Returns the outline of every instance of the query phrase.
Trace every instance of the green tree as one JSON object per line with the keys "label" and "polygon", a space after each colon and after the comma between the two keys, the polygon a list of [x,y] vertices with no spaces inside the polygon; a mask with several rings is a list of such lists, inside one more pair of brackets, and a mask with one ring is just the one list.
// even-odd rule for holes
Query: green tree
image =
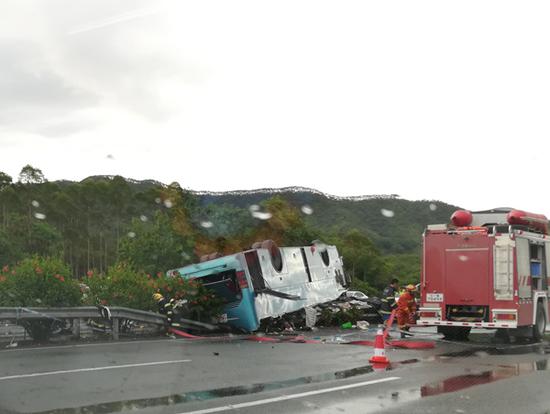
{"label": "green tree", "polygon": [[0,171],[0,191],[1,191],[6,187],[10,186],[12,183],[12,177],[5,173]]}
{"label": "green tree", "polygon": [[419,254],[397,254],[393,255],[388,255],[384,257],[387,265],[388,273],[394,277],[398,278],[401,285],[409,284],[410,283],[415,284],[420,281],[421,263]]}
{"label": "green tree", "polygon": [[22,169],[19,174],[19,182],[23,184],[38,184],[46,182],[45,176],[40,169],[32,167],[31,165],[27,164]]}
{"label": "green tree", "polygon": [[189,240],[182,237],[176,233],[173,229],[171,221],[167,215],[161,212],[157,212],[152,220],[144,221],[140,219],[134,219],[129,227],[126,236],[121,240],[119,254],[121,259],[132,264],[135,268],[150,274],[154,274],[158,272],[164,272],[169,269],[181,266],[190,262],[192,251],[192,247]]}
{"label": "green tree", "polygon": [[263,239],[271,239],[284,246],[293,246],[306,245],[310,243],[314,240],[320,238],[320,232],[315,230],[306,223],[299,210],[283,198],[279,196],[275,196],[263,202],[261,205],[264,210],[272,216],[269,219],[263,220],[260,224],[256,232],[256,240],[260,241]]}
{"label": "green tree", "polygon": [[376,288],[380,288],[384,286],[388,274],[387,267],[383,258],[371,240],[364,234],[357,230],[353,229],[342,236],[333,237],[328,239],[337,246],[340,254],[343,255],[346,271],[352,278],[352,280],[357,279],[363,282],[367,282],[369,286]]}

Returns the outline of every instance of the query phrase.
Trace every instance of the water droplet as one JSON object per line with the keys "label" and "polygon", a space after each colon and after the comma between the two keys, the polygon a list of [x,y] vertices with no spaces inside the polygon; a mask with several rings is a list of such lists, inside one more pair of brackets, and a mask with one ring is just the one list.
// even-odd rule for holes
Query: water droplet
{"label": "water droplet", "polygon": [[127,233],[128,237],[133,238],[137,237],[136,236],[136,233],[132,231]]}
{"label": "water droplet", "polygon": [[437,210],[437,205],[433,203],[430,203],[429,208],[432,212],[433,211]]}
{"label": "water droplet", "polygon": [[155,202],[156,204],[160,204],[162,200],[160,199],[162,198],[157,197],[156,199],[155,197]]}
{"label": "water droplet", "polygon": [[146,222],[148,220],[147,216],[143,215],[142,216],[141,214],[140,219],[142,222]]}
{"label": "water droplet", "polygon": [[42,304],[42,300],[38,298],[34,300],[36,301],[35,302],[40,304],[41,302]]}
{"label": "water droplet", "polygon": [[200,225],[204,228],[209,228],[213,227],[213,223],[209,221],[201,221]]}
{"label": "water droplet", "polygon": [[170,199],[166,199],[165,201],[164,199],[164,204],[166,208],[171,208],[173,207],[173,203]]}
{"label": "water droplet", "polygon": [[256,212],[260,210],[260,206],[255,204],[249,206],[249,210],[251,213]]}
{"label": "water droplet", "polygon": [[311,206],[307,205],[303,205],[301,208],[301,210],[304,214],[309,215],[311,215],[313,212],[313,210]]}
{"label": "water droplet", "polygon": [[105,157],[110,160],[114,160],[116,158],[111,154],[109,154]]}
{"label": "water droplet", "polygon": [[468,261],[468,257],[464,255],[461,255],[458,257],[460,261],[464,262]]}
{"label": "water droplet", "polygon": [[47,217],[46,216],[45,214],[36,212],[35,214],[34,212],[34,216],[36,219],[43,220]]}
{"label": "water droplet", "polygon": [[382,215],[389,218],[394,217],[395,214],[394,211],[387,209],[381,209],[380,211]]}
{"label": "water droplet", "polygon": [[181,255],[184,260],[188,260],[190,259],[190,255],[187,253],[183,251],[182,250]]}
{"label": "water droplet", "polygon": [[262,212],[256,211],[252,213],[252,216],[261,220],[269,220],[272,216],[272,214],[268,212]]}
{"label": "water droplet", "polygon": [[31,203],[33,207],[39,207],[40,205],[40,203],[38,201],[34,200],[33,199]]}

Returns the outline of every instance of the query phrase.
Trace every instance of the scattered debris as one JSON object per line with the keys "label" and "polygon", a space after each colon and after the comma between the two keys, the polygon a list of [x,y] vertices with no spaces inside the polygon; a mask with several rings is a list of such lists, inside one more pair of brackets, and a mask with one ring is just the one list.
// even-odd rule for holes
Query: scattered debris
{"label": "scattered debris", "polygon": [[356,325],[358,329],[365,330],[369,329],[369,325],[370,325],[367,321],[361,320],[356,322]]}

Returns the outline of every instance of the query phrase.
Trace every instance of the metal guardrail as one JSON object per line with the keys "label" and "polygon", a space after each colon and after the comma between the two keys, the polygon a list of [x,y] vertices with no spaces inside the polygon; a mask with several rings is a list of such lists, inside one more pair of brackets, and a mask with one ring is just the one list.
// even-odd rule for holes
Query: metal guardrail
{"label": "metal guardrail", "polygon": [[[0,320],[17,320],[64,319],[70,319],[75,320],[95,318],[104,318],[98,307],[87,306],[87,307],[48,308],[40,307],[0,307]],[[108,308],[112,322],[112,335],[115,340],[119,340],[119,322],[123,319],[128,319],[150,324],[165,325],[166,321],[166,317],[160,314],[151,312],[116,306]],[[80,337],[80,323],[73,323],[73,334],[76,338]]]}

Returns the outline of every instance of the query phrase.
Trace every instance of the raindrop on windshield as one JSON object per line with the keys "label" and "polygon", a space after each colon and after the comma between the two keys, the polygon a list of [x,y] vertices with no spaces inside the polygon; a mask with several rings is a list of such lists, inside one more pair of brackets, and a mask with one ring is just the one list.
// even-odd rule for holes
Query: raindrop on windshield
{"label": "raindrop on windshield", "polygon": [[260,206],[255,204],[251,205],[249,207],[250,212],[256,212],[260,210]]}
{"label": "raindrop on windshield", "polygon": [[433,211],[437,210],[437,205],[433,203],[430,203],[429,208],[432,212]]}
{"label": "raindrop on windshield", "polygon": [[181,255],[184,260],[188,260],[190,259],[190,255],[187,253],[183,251],[182,250]]}
{"label": "raindrop on windshield", "polygon": [[133,238],[137,237],[136,236],[136,233],[131,231],[132,232],[128,232],[128,237]]}
{"label": "raindrop on windshield", "polygon": [[309,215],[311,215],[313,212],[313,210],[311,206],[307,205],[303,205],[301,208],[301,210],[304,214]]}
{"label": "raindrop on windshield", "polygon": [[272,214],[268,212],[262,212],[256,211],[252,213],[252,216],[261,220],[267,220],[271,218],[272,216]]}
{"label": "raindrop on windshield", "polygon": [[395,214],[394,211],[387,209],[381,209],[380,211],[382,215],[389,218],[394,217]]}
{"label": "raindrop on windshield", "polygon": [[171,208],[173,207],[173,203],[170,199],[166,199],[165,201],[164,199],[164,204],[166,208]]}
{"label": "raindrop on windshield", "polygon": [[111,154],[109,154],[105,157],[110,160],[114,160],[115,159],[113,155]]}
{"label": "raindrop on windshield", "polygon": [[213,223],[210,221],[201,221],[200,225],[204,228],[209,228],[213,227]]}
{"label": "raindrop on windshield", "polygon": [[148,220],[147,216],[143,215],[142,216],[141,214],[140,219],[142,222],[146,222]]}
{"label": "raindrop on windshield", "polygon": [[463,262],[468,261],[468,257],[464,255],[460,255],[459,258],[459,260]]}
{"label": "raindrop on windshield", "polygon": [[155,203],[160,204],[162,200],[160,200],[162,199],[158,197],[156,198],[155,199]]}
{"label": "raindrop on windshield", "polygon": [[33,199],[31,203],[33,207],[39,207],[40,205],[40,203],[38,201],[34,200]]}
{"label": "raindrop on windshield", "polygon": [[36,212],[35,214],[34,212],[34,216],[36,219],[43,220],[47,217],[46,216],[45,214]]}

